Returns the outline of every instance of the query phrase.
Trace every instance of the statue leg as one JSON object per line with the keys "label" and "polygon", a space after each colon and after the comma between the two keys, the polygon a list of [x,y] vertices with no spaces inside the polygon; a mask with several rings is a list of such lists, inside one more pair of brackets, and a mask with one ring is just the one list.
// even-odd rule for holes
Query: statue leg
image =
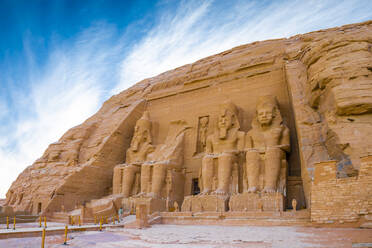
{"label": "statue leg", "polygon": [[125,167],[124,166],[123,173],[123,181],[122,179],[123,185],[122,192],[125,198],[128,198],[130,195],[131,194],[135,178],[135,175],[138,171],[139,173],[139,167],[133,165],[129,165]]}
{"label": "statue leg", "polygon": [[141,184],[140,186],[141,190],[141,194],[148,193],[149,193],[149,187],[151,176],[151,169],[152,165],[144,164],[141,168]]}
{"label": "statue leg", "polygon": [[218,157],[218,189],[214,192],[217,194],[227,194],[229,191],[229,187],[231,183],[232,167],[232,166],[234,162],[235,156],[231,154],[222,154],[222,155]]}
{"label": "statue leg", "polygon": [[152,186],[152,191],[153,196],[158,197],[160,197],[165,181],[166,172],[167,166],[163,164],[156,164],[158,165],[154,165],[153,169]]}
{"label": "statue leg", "polygon": [[122,183],[123,177],[122,173],[123,167],[121,166],[116,166],[115,168],[114,166],[113,181],[113,194],[118,194],[122,193]]}
{"label": "statue leg", "polygon": [[248,182],[248,192],[256,192],[258,188],[258,182],[260,170],[260,156],[258,152],[256,151],[247,151],[246,156],[246,171]]}
{"label": "statue leg", "polygon": [[275,192],[277,187],[277,183],[279,176],[281,164],[281,159],[283,155],[283,151],[279,148],[273,148],[269,147],[266,151],[265,156],[265,177],[264,175],[265,183],[264,192],[271,193]]}
{"label": "statue leg", "polygon": [[207,194],[212,190],[213,176],[214,172],[213,163],[213,157],[207,155],[207,156],[204,157],[202,161],[202,182],[203,190],[201,194]]}

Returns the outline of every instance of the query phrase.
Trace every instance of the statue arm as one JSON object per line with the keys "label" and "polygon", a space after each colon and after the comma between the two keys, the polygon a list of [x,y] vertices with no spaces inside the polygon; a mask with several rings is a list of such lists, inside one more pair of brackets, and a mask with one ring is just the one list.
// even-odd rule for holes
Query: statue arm
{"label": "statue arm", "polygon": [[245,147],[246,149],[250,149],[253,148],[253,144],[252,139],[250,132],[250,131],[246,134],[245,139]]}
{"label": "statue arm", "polygon": [[280,148],[284,151],[286,152],[290,152],[290,140],[289,129],[286,127],[284,127],[280,144]]}
{"label": "statue arm", "polygon": [[213,153],[213,146],[212,142],[211,138],[212,140],[211,136],[208,136],[206,142],[206,153],[209,154]]}
{"label": "statue arm", "polygon": [[130,148],[128,148],[126,152],[126,159],[125,163],[128,164],[132,163],[131,162],[131,155]]}
{"label": "statue arm", "polygon": [[237,147],[238,151],[243,151],[245,146],[245,133],[240,131],[238,133],[238,140]]}

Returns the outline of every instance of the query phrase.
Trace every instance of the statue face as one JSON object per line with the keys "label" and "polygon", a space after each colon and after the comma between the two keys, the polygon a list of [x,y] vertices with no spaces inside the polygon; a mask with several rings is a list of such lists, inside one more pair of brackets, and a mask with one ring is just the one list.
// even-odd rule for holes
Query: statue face
{"label": "statue face", "polygon": [[232,125],[232,114],[228,112],[230,111],[224,110],[223,110],[220,115],[218,121],[218,127],[221,129],[230,129]]}
{"label": "statue face", "polygon": [[226,139],[228,136],[228,130],[232,127],[233,119],[233,114],[232,114],[227,110],[223,110],[220,115],[218,119],[219,139]]}
{"label": "statue face", "polygon": [[266,107],[261,107],[261,108],[257,110],[257,118],[258,122],[262,125],[269,125],[271,124],[274,117],[273,110],[273,108],[268,106]]}
{"label": "statue face", "polygon": [[200,119],[200,123],[201,127],[206,127],[207,126],[209,121],[207,117],[204,117]]}

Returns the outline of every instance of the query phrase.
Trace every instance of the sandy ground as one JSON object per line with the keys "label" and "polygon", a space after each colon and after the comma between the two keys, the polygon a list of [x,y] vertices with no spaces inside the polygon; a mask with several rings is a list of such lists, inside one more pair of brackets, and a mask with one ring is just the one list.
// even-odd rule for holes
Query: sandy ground
{"label": "sandy ground", "polygon": [[[179,248],[198,247],[204,248],[225,247],[234,247],[261,248],[272,247],[277,248],[318,247],[327,248],[372,247],[372,229],[340,228],[322,228],[300,227],[276,227],[222,226],[192,226],[170,225],[153,225],[152,227],[144,230],[130,229],[112,229],[101,232],[95,231],[69,234],[68,246],[63,245],[63,235],[48,236],[46,240],[46,247],[59,247],[82,248],[90,247],[105,248],[110,248],[114,247],[121,248],[147,247],[162,248],[175,247]],[[9,247],[26,248],[41,247],[41,238],[18,238],[16,239],[0,240],[0,247]]]}

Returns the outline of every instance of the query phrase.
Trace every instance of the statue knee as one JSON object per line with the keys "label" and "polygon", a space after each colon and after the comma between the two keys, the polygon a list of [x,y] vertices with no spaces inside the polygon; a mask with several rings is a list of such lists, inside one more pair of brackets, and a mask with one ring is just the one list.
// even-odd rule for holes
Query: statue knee
{"label": "statue knee", "polygon": [[256,151],[247,151],[246,154],[246,160],[249,161],[258,161],[260,158],[259,153]]}
{"label": "statue knee", "polygon": [[283,157],[283,151],[279,148],[275,147],[271,147],[267,149],[265,154],[266,158],[270,158],[272,159],[276,158],[279,159]]}
{"label": "statue knee", "polygon": [[202,160],[202,164],[209,164],[213,163],[213,157],[211,156],[206,155],[208,156],[204,156]]}

